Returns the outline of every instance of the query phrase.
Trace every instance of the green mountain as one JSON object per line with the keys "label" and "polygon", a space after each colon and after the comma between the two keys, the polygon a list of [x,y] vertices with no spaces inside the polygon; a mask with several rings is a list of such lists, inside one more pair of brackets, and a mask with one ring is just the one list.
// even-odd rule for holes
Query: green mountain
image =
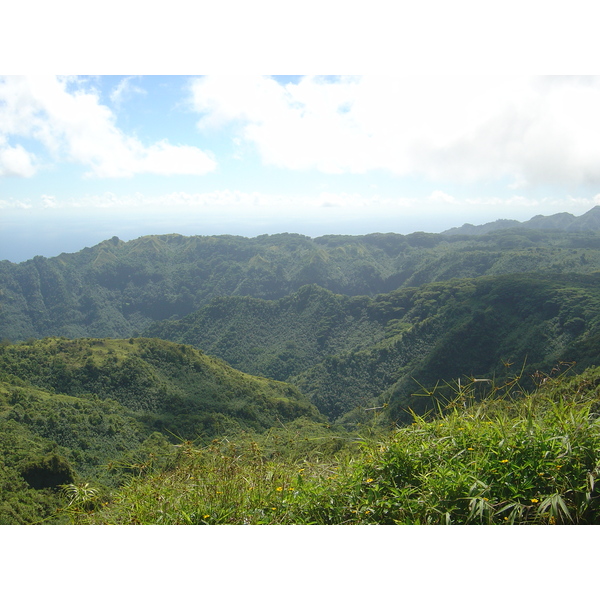
{"label": "green mountain", "polygon": [[600,229],[600,206],[595,206],[585,214],[577,217],[569,213],[559,213],[549,216],[538,215],[525,222],[503,219],[493,222],[477,226],[467,223],[460,227],[453,228],[442,233],[456,236],[458,234],[467,235],[481,235],[495,231],[515,228],[549,230],[568,232],[597,231]]}
{"label": "green mountain", "polygon": [[[162,480],[173,475],[172,457],[202,456],[220,472],[241,459],[235,443],[247,444],[245,482],[255,467],[272,483],[276,456],[293,462],[313,455],[320,478],[325,472],[320,459],[350,445],[349,439],[377,427],[402,424],[436,407],[441,397],[451,398],[466,388],[474,401],[519,380],[519,394],[575,362],[574,373],[600,363],[600,208],[580,217],[565,214],[535,218],[516,227],[511,221],[479,232],[388,234],[310,238],[294,234],[242,238],[233,236],[148,236],[126,243],[114,238],[89,249],[52,258],[38,257],[20,264],[0,261],[0,384],[0,523],[60,522],[65,509],[65,488],[80,514],[91,506],[86,495],[115,489],[151,466]],[[284,486],[270,484],[261,518]]]}
{"label": "green mountain", "polygon": [[143,333],[147,336],[171,340],[201,348],[210,355],[218,356],[243,371],[283,380],[300,373],[322,361],[326,356],[368,347],[385,337],[385,325],[372,315],[372,300],[366,296],[345,296],[333,293],[316,285],[306,285],[295,293],[280,299],[271,301],[248,297],[226,297],[213,300],[210,304],[180,320],[171,320],[155,323]]}
{"label": "green mountain", "polygon": [[186,237],[179,235],[148,236],[125,243],[116,237],[76,253],[50,258],[38,256],[22,263],[0,262],[0,338],[16,341],[50,336],[79,337],[127,337],[138,334],[154,322],[169,318],[181,318],[220,297],[243,296],[275,300],[293,293],[308,284],[316,284],[335,293],[351,296],[387,293],[399,288],[458,278],[515,273],[591,273],[600,269],[600,233],[596,231],[563,232],[522,228],[496,231],[481,236],[414,233],[409,235],[375,234],[360,236],[331,235],[313,239],[295,234],[266,235],[251,239],[233,236]]}
{"label": "green mountain", "polygon": [[424,398],[413,396],[421,387],[462,377],[487,378],[502,370],[502,362],[513,362],[516,369],[526,362],[530,371],[552,369],[559,361],[578,361],[582,367],[600,363],[600,274],[587,275],[507,275],[433,283],[416,288],[404,288],[372,298],[341,296],[315,286],[306,286],[294,294],[276,301],[266,301],[247,297],[219,299],[181,320],[154,324],[145,334],[197,346],[247,372],[289,381],[297,385],[323,413],[334,419],[359,406],[389,404],[392,419],[402,418],[404,408],[411,406],[421,411],[431,408]]}

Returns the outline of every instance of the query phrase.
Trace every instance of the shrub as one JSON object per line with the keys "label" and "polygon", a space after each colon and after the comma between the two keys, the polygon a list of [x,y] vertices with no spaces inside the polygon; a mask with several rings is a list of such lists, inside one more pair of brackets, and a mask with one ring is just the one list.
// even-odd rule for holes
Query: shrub
{"label": "shrub", "polygon": [[44,456],[29,458],[20,466],[20,474],[30,487],[37,489],[41,489],[50,488],[55,489],[62,485],[73,482],[74,478],[74,472],[68,461],[63,457],[55,453]]}

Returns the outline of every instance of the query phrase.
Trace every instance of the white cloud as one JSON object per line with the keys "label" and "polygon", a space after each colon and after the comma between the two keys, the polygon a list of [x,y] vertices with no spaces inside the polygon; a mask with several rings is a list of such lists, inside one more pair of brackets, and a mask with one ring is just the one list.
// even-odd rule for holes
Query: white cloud
{"label": "white cloud", "polygon": [[32,154],[19,145],[11,146],[7,143],[3,143],[0,136],[0,176],[10,176],[31,177],[35,172],[36,168],[34,164],[35,160]]}
{"label": "white cloud", "polygon": [[[125,134],[115,124],[115,118],[109,108],[99,103],[98,95],[92,91],[79,90],[72,92],[67,91],[67,83],[76,83],[75,79],[48,77],[7,77],[0,80],[0,137],[9,138],[16,135],[36,140],[44,145],[52,155],[53,160],[66,160],[85,165],[90,169],[85,176],[102,178],[127,177],[140,173],[175,174],[191,174],[202,175],[214,170],[216,166],[214,159],[198,148],[190,146],[175,146],[164,140],[147,147],[136,138]],[[0,145],[0,173],[13,173],[28,177],[34,173],[34,162],[31,154],[19,146],[13,147]]]}
{"label": "white cloud", "polygon": [[25,204],[15,201],[4,201],[4,208],[33,207],[67,209],[120,209],[136,211],[198,211],[235,217],[259,210],[283,216],[305,213],[317,215],[323,208],[347,217],[350,213],[365,215],[372,213],[396,215],[408,212],[423,213],[424,201],[429,209],[448,211],[464,209],[498,207],[510,209],[516,207],[538,207],[550,214],[554,209],[571,210],[577,213],[587,210],[600,202],[600,193],[592,197],[543,198],[539,199],[520,196],[503,197],[493,196],[457,198],[440,190],[436,190],[426,197],[418,197],[338,192],[322,192],[318,194],[275,194],[224,189],[207,192],[176,191],[158,195],[149,195],[140,193],[122,194],[107,192],[100,194],[88,194],[74,198],[58,198],[53,195],[41,195],[40,200],[27,199]]}
{"label": "white cloud", "polygon": [[529,184],[600,184],[600,78],[554,77],[509,79],[478,75],[461,77],[452,75],[417,78],[381,76],[331,79],[304,77],[297,83],[282,84],[269,77],[226,77],[208,76],[194,80],[191,86],[193,107],[200,113],[199,128],[217,128],[229,123],[237,124],[236,135],[255,145],[265,163],[291,169],[316,169],[328,173],[360,173],[381,168],[398,175],[424,175],[434,180],[446,179],[463,182],[510,178],[514,188]]}
{"label": "white cloud", "polygon": [[50,195],[43,195],[41,196],[42,202],[42,204],[44,208],[55,208],[57,207],[57,203],[55,197]]}
{"label": "white cloud", "polygon": [[118,107],[125,101],[134,94],[140,94],[145,95],[148,93],[144,89],[131,83],[137,77],[133,76],[129,76],[122,79],[113,89],[110,95],[110,99],[113,104]]}
{"label": "white cloud", "polygon": [[435,203],[446,204],[452,205],[453,204],[459,204],[459,202],[451,195],[444,192],[440,190],[436,190],[427,198]]}

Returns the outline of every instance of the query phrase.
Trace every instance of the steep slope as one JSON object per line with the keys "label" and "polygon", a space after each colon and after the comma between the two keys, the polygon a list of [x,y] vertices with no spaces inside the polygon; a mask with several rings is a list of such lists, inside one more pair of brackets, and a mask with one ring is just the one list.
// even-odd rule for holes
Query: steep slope
{"label": "steep slope", "polygon": [[[525,364],[527,373],[532,374],[537,370],[549,372],[560,362],[581,361],[582,366],[600,365],[600,346],[594,343],[600,331],[600,276],[558,276],[550,279],[511,275],[426,285],[422,287],[410,298],[405,290],[376,298],[393,318],[398,318],[397,326],[410,326],[405,331],[368,349],[329,359],[291,380],[303,390],[321,410],[328,413],[331,405],[349,408],[361,392],[367,400],[376,396],[376,405],[389,404],[391,419],[403,420],[411,417],[404,410],[409,407],[420,413],[433,408],[429,396],[421,395],[422,387],[429,388],[462,377],[467,381],[471,378],[510,377]],[[508,371],[502,364],[512,364]]]}
{"label": "steep slope", "polygon": [[219,427],[219,419],[245,427],[261,429],[272,426],[279,420],[288,420],[302,416],[318,417],[317,412],[293,386],[239,372],[220,360],[206,356],[200,351],[190,347],[160,340],[139,338],[126,340],[47,338],[33,343],[4,346],[0,354],[0,372],[5,377],[14,377],[48,392],[76,397],[88,396],[115,401],[138,419],[148,423],[152,429],[168,429],[185,438],[213,434]]}
{"label": "steep slope", "polygon": [[278,300],[270,301],[248,297],[230,297],[213,300],[210,304],[180,320],[157,322],[144,332],[145,336],[171,340],[201,348],[207,353],[221,358],[245,372],[260,373],[273,379],[284,380],[305,370],[330,355],[370,346],[384,337],[384,326],[369,314],[370,299],[366,296],[351,297],[335,294],[316,285],[306,285],[295,293]]}
{"label": "steep slope", "polygon": [[412,396],[421,386],[465,376],[484,377],[492,375],[507,360],[519,366],[527,360],[530,370],[552,368],[557,361],[579,360],[587,365],[600,364],[599,348],[594,342],[600,334],[600,274],[555,276],[507,275],[434,283],[415,288],[404,288],[372,298],[348,298],[311,286],[283,300],[269,302],[246,298],[219,300],[183,320],[154,325],[150,331],[154,335],[205,347],[238,368],[257,374],[266,374],[293,382],[328,416],[336,418],[357,406],[367,406],[375,401],[389,404],[393,418],[400,418],[405,406],[428,409],[426,400]]}

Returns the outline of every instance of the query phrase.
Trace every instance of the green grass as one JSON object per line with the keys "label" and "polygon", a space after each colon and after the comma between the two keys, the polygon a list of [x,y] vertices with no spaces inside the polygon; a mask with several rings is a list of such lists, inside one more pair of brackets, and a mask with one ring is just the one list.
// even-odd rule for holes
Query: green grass
{"label": "green grass", "polygon": [[[199,447],[188,441],[182,442],[171,456],[167,468],[156,468],[152,461],[140,465],[128,484],[115,493],[111,501],[71,512],[74,522],[129,524],[282,524],[294,521],[300,499],[306,498],[311,487],[335,478],[343,460],[335,456],[335,447],[343,454],[348,452],[348,441],[342,436],[325,435],[312,424],[311,438],[305,438],[309,426],[299,427],[297,431],[286,429],[277,434],[274,429],[264,436],[246,435],[230,441],[226,438],[213,440],[208,446]],[[278,434],[280,439],[269,439]]]}
{"label": "green grass", "polygon": [[600,498],[595,486],[600,469],[600,431],[598,389],[600,369],[592,369],[579,376],[547,378],[533,393],[524,392],[518,376],[501,386],[491,382],[470,381],[467,385],[455,384],[450,399],[437,398],[439,410],[435,416],[423,417],[413,415],[414,423],[390,433],[341,443],[335,450],[319,445],[319,435],[303,439],[301,429],[276,445],[286,452],[266,452],[267,436],[249,436],[232,441],[221,439],[201,448],[187,441],[179,446],[168,467],[153,471],[151,463],[102,506],[79,512],[77,522],[139,524],[591,524],[600,523]]}

